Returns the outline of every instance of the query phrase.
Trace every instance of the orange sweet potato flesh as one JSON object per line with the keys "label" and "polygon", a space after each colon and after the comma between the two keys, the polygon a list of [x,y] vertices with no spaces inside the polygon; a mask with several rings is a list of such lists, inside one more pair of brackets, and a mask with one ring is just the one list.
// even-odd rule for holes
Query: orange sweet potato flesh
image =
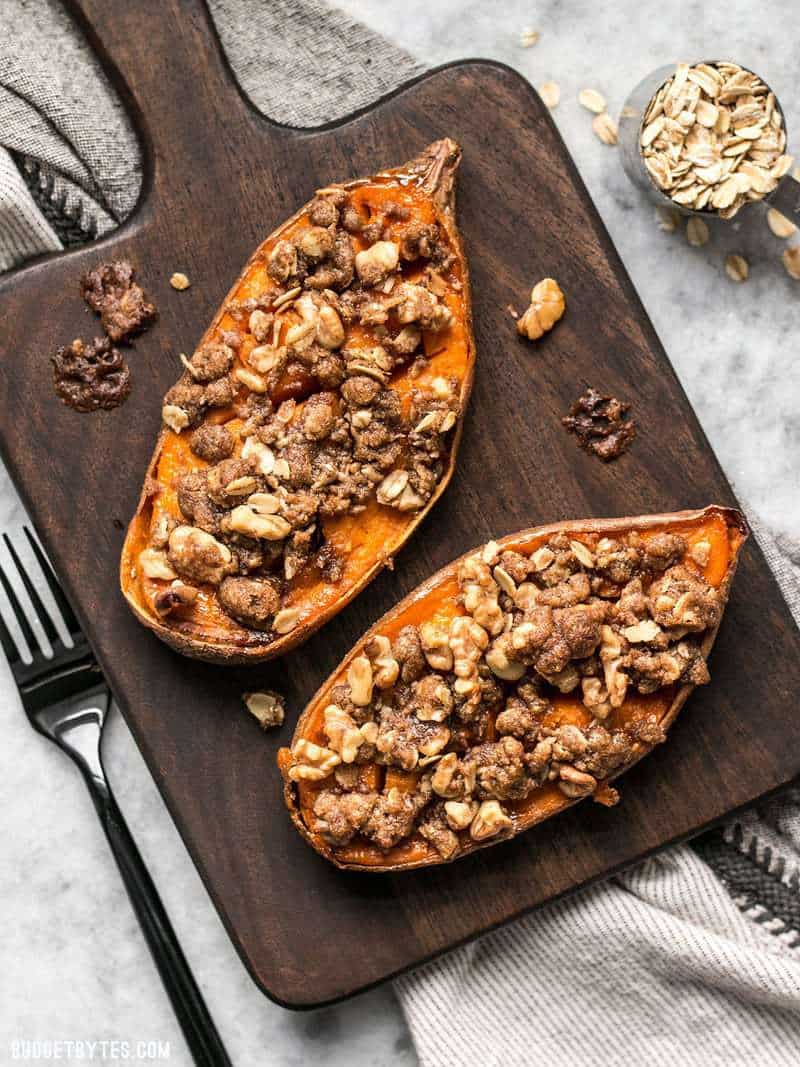
{"label": "orange sweet potato flesh", "polygon": [[[697,571],[726,598],[737,564],[738,553],[748,534],[740,512],[716,505],[699,510],[632,518],[579,520],[526,530],[497,541],[502,549],[512,549],[528,555],[560,530],[592,548],[602,536],[616,537],[635,531],[645,539],[661,531],[683,535],[688,545],[683,564]],[[319,791],[330,787],[331,777],[320,782],[292,782],[287,775],[292,762],[291,749],[280,749],[277,760],[285,781],[284,799],[298,831],[320,854],[341,868],[366,871],[390,871],[444,863],[436,849],[416,832],[386,852],[358,835],[346,846],[333,847],[309,829],[309,817]],[[298,721],[292,744],[303,738],[323,746],[328,742],[322,730],[324,708],[329,704],[332,687],[345,683],[348,665],[375,633],[394,638],[405,625],[432,620],[449,620],[464,611],[458,602],[457,568],[460,560],[456,560],[426,581],[375,624],[315,695]],[[515,825],[510,835],[480,843],[472,842],[467,831],[461,832],[457,859],[479,848],[505,840],[556,814],[578,801],[567,798],[553,783],[546,783],[519,801],[504,802]],[[672,724],[694,686],[673,685],[644,696],[633,691],[603,724],[612,730],[654,713],[665,730]],[[569,722],[584,727],[591,720],[588,712],[576,695],[548,692],[553,707],[543,725],[556,727]],[[414,790],[418,774],[373,764],[360,768],[364,784],[371,789],[390,788]],[[690,556],[693,544],[706,540],[711,548],[706,566],[700,567]],[[620,775],[654,747],[639,741],[634,747],[634,757],[613,776]],[[707,658],[719,627],[704,632],[700,651]],[[613,803],[606,782],[602,782],[594,797],[599,801]],[[491,725],[487,740],[493,740]]]}
{"label": "orange sweet potato flesh", "polygon": [[[191,451],[187,434],[162,428],[146,477],[137,511],[129,526],[121,558],[120,579],[123,594],[136,617],[178,652],[213,662],[244,663],[269,659],[297,646],[350,602],[399,551],[444,491],[452,475],[474,373],[475,347],[472,332],[470,287],[466,261],[455,218],[455,178],[461,151],[453,141],[444,139],[428,146],[417,158],[404,165],[369,178],[327,187],[348,191],[350,203],[365,217],[377,217],[389,202],[405,209],[404,222],[437,223],[455,259],[441,276],[445,288],[440,297],[454,315],[450,326],[435,333],[423,330],[422,343],[426,362],[411,373],[409,364],[397,369],[387,385],[401,395],[404,412],[408,410],[412,389],[426,389],[437,379],[456,381],[459,417],[450,435],[446,466],[431,497],[419,511],[402,512],[380,504],[373,496],[359,514],[346,514],[323,520],[323,535],[344,565],[340,579],[332,582],[310,567],[300,571],[283,592],[281,607],[300,609],[299,623],[286,635],[245,628],[221,609],[213,586],[201,586],[196,601],[162,618],[154,609],[155,596],[170,582],[144,577],[137,566],[138,554],[147,546],[152,529],[163,515],[182,522],[175,487],[177,477],[209,466]],[[252,256],[199,344],[220,340],[224,332],[238,328],[227,306],[279,289],[266,272],[266,262],[278,239],[297,238],[310,224],[307,204],[262,243]],[[297,416],[301,415],[303,398],[322,387],[312,381],[282,380],[271,398],[277,403],[291,397],[298,400]],[[233,407],[208,411],[204,421],[224,424],[235,434],[241,423],[234,408],[249,396],[244,384],[239,386]],[[345,347],[352,348],[377,344],[369,329],[356,323],[346,327]],[[249,333],[245,335],[234,367],[245,366],[249,352],[257,342]],[[423,269],[418,262],[401,264],[401,280],[415,282]],[[296,319],[286,314],[278,343],[282,343],[289,324]],[[355,253],[367,246],[358,235],[352,236]],[[243,442],[237,441],[234,456],[240,453]]]}

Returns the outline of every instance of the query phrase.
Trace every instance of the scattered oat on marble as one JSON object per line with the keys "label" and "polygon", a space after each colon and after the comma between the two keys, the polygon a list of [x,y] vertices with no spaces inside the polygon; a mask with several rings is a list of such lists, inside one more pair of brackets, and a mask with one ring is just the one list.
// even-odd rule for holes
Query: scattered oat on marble
{"label": "scattered oat on marble", "polygon": [[688,219],[686,229],[686,235],[688,243],[694,247],[699,247],[703,246],[709,241],[710,235],[708,226],[704,220],[696,216],[694,216]]}
{"label": "scattered oat on marble", "polygon": [[592,121],[592,128],[597,137],[605,144],[612,147],[618,143],[618,132],[617,125],[606,111],[596,115]]}
{"label": "scattered oat on marble", "polygon": [[787,218],[774,208],[770,208],[767,213],[767,219],[768,225],[772,233],[777,237],[784,239],[792,236],[797,231],[797,226]]}
{"label": "scattered oat on marble", "polygon": [[600,114],[606,110],[607,105],[605,97],[598,91],[590,88],[587,88],[580,91],[578,95],[579,103],[588,110],[596,114]]}
{"label": "scattered oat on marble", "polygon": [[646,109],[640,135],[640,145],[645,165],[653,182],[679,205],[716,214],[731,219],[745,202],[759,200],[771,192],[793,164],[792,157],[785,154],[786,136],[774,96],[757,76],[732,63],[720,62],[713,64],[678,64],[675,73],[661,86]]}
{"label": "scattered oat on marble", "polygon": [[542,84],[539,89],[539,95],[547,107],[552,110],[559,104],[561,93],[560,86],[556,83],[551,81]]}
{"label": "scattered oat on marble", "polygon": [[775,177],[779,179],[787,175],[792,168],[794,160],[794,156],[783,154],[776,163],[773,172]]}
{"label": "scattered oat on marble", "polygon": [[736,254],[729,254],[725,260],[725,270],[727,275],[733,282],[740,283],[747,280],[749,273],[749,265],[747,261],[743,256]]}
{"label": "scattered oat on marble", "polygon": [[661,205],[656,208],[656,217],[659,229],[665,232],[671,233],[676,231],[678,225],[681,217],[677,210]]}
{"label": "scattered oat on marble", "polygon": [[782,261],[787,272],[794,280],[800,280],[800,245],[795,245],[785,250],[782,254]]}
{"label": "scattered oat on marble", "polygon": [[529,48],[537,44],[541,36],[540,32],[530,27],[526,27],[521,31],[519,40],[520,44],[523,48]]}
{"label": "scattered oat on marble", "polygon": [[186,290],[190,285],[190,281],[186,274],[179,272],[174,272],[170,278],[170,284],[173,289],[180,291]]}

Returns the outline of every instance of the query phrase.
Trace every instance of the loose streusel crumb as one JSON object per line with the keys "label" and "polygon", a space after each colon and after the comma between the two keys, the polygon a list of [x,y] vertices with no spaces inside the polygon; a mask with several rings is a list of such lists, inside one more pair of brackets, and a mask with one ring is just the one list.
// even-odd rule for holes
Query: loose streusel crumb
{"label": "loose streusel crumb", "polygon": [[110,410],[124,403],[130,392],[131,380],[129,367],[120,352],[112,346],[109,338],[96,338],[88,345],[78,338],[68,346],[59,348],[52,359],[55,391],[65,404],[80,412],[89,412],[101,409]]}
{"label": "loose streusel crumb", "polygon": [[158,311],[134,279],[135,269],[126,261],[115,261],[102,264],[86,273],[81,279],[80,288],[82,297],[91,308],[100,315],[103,329],[113,343],[127,342],[132,336],[148,328],[156,318]]}
{"label": "loose streusel crumb", "polygon": [[190,285],[189,278],[184,273],[176,272],[170,276],[170,284],[173,289],[180,291],[186,290]]}
{"label": "loose streusel crumb", "polygon": [[631,406],[611,396],[604,396],[590,387],[571,407],[568,415],[561,420],[565,428],[576,436],[582,448],[606,462],[616,459],[628,450],[636,434],[636,423],[627,416]]}

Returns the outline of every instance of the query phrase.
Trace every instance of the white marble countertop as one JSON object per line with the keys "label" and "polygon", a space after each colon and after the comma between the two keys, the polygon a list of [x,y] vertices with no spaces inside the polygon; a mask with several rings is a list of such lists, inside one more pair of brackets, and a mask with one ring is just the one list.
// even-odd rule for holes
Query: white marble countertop
{"label": "white marble countertop", "polygon": [[[666,13],[661,0],[622,0],[614,5],[567,0],[561,3],[409,0],[398,6],[383,0],[340,0],[340,6],[432,65],[465,55],[498,58],[517,68],[536,85],[551,79],[561,84],[562,98],[554,116],[722,464],[749,507],[767,523],[797,564],[799,560],[797,474],[800,445],[800,364],[796,352],[800,283],[788,279],[779,260],[782,243],[768,231],[761,206],[727,228],[717,225],[706,248],[689,248],[682,233],[659,232],[652,207],[625,181],[616,151],[601,144],[590,131],[590,115],[575,102],[578,90],[591,85],[604,93],[617,114],[629,89],[650,70],[674,59],[723,54],[762,73],[782,99],[790,132],[800,124],[800,109],[794,84],[800,15],[773,1],[719,0]],[[0,970],[0,1061],[9,1062],[12,1039],[152,1039],[170,1043],[170,1063],[185,1065],[190,1061],[80,778],[60,752],[29,732],[4,662],[0,662],[2,733],[0,799],[4,822],[0,890],[3,912],[3,966]],[[284,1011],[260,995],[238,960],[124,723],[114,714],[105,743],[106,762],[115,793],[154,877],[215,1020],[236,1065],[410,1065],[417,1061],[391,989],[375,991],[342,1006],[302,1015]],[[0,530],[19,524],[23,515],[4,474],[0,479]],[[727,251],[741,252],[750,262],[750,279],[738,287],[726,278],[722,264]],[[520,48],[518,34],[528,25],[542,32],[535,48]]]}

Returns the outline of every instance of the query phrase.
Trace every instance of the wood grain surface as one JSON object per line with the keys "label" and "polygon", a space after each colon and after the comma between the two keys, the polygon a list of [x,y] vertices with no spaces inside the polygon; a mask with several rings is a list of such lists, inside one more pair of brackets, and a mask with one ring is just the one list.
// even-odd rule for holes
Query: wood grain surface
{"label": "wood grain surface", "polygon": [[[800,770],[800,720],[794,704],[800,684],[800,642],[790,614],[754,540],[746,548],[711,664],[712,684],[693,695],[666,744],[621,780],[622,804],[611,811],[586,803],[514,840],[448,866],[396,875],[343,874],[301,841],[283,807],[275,753],[308,698],[366,627],[435,569],[489,537],[564,518],[667,511],[735,500],[549,115],[528,84],[508,68],[476,61],[438,69],[346,122],[310,132],[281,128],[260,117],[238,92],[200,0],[136,0],[125,5],[85,0],[74,8],[141,134],[145,165],[144,191],[135,214],[115,235],[90,247],[40,261],[3,279],[0,414],[4,456],[112,683],[117,699],[246,967],[270,997],[292,1007],[308,1007],[346,996],[679,839],[794,777]],[[472,271],[478,367],[456,475],[448,491],[395,563],[331,624],[283,660],[256,668],[221,668],[182,659],[135,622],[116,587],[118,556],[158,429],[161,396],[179,375],[178,352],[190,352],[254,246],[322,184],[400,163],[443,134],[463,145],[458,211]],[[77,293],[80,273],[108,257],[129,257],[160,310],[160,321],[130,352],[134,391],[117,411],[80,416],[62,405],[52,391],[49,357],[57,346],[100,331]],[[632,402],[641,431],[630,454],[608,467],[580,451],[558,421],[586,382]],[[556,277],[568,296],[565,319],[536,347],[517,338],[506,306],[523,307],[532,283],[546,274]],[[265,736],[239,703],[243,689],[280,688],[290,709],[284,730]],[[189,274],[193,286],[179,294],[167,282],[175,269]]]}

